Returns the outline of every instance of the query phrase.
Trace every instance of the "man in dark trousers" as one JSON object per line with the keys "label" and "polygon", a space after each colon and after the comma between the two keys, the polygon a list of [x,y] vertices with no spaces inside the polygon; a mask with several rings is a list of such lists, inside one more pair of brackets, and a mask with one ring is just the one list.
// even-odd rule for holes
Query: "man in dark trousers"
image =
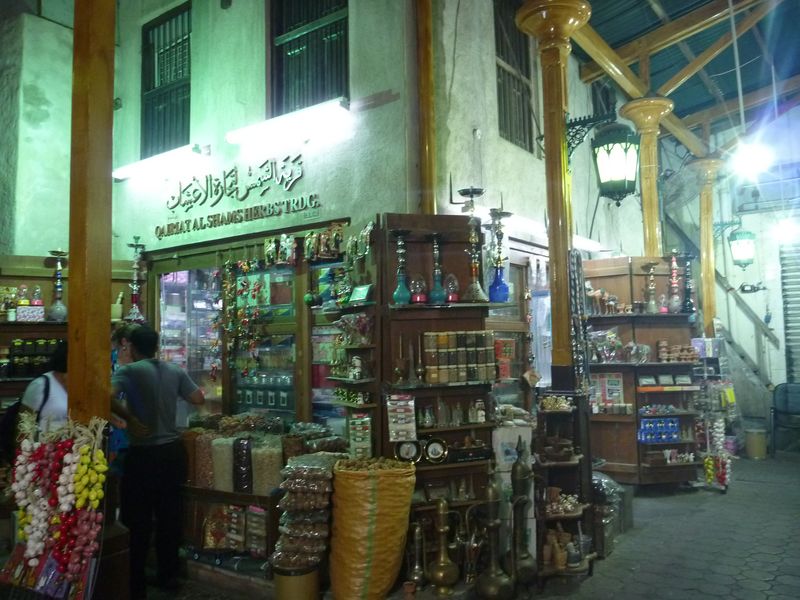
{"label": "man in dark trousers", "polygon": [[182,530],[182,509],[181,486],[187,477],[187,457],[176,427],[176,407],[179,397],[197,406],[204,402],[203,392],[179,366],[155,359],[160,335],[151,327],[144,325],[131,333],[130,340],[133,362],[118,369],[112,376],[112,411],[127,420],[130,446],[124,465],[121,486],[121,521],[130,529],[130,584],[131,600],[146,598],[145,564],[154,520],[157,563],[157,586],[175,591],[179,584],[177,577],[179,568],[178,554]]}

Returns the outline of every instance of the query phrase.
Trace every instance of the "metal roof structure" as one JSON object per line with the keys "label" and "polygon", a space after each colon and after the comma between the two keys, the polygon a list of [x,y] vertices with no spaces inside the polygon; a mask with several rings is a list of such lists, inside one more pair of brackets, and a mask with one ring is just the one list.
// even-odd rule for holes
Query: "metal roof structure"
{"label": "metal roof structure", "polygon": [[[748,125],[763,118],[771,118],[800,102],[800,0],[591,0],[592,14],[588,25],[574,35],[573,51],[581,62],[581,79],[587,83],[602,77],[611,78],[630,98],[657,93],[675,101],[674,115],[664,127],[696,155],[705,155],[708,149],[702,141],[703,132],[740,127],[738,73],[741,77],[741,93]],[[737,34],[733,36],[729,6],[733,8]],[[734,50],[738,50],[738,68]]]}

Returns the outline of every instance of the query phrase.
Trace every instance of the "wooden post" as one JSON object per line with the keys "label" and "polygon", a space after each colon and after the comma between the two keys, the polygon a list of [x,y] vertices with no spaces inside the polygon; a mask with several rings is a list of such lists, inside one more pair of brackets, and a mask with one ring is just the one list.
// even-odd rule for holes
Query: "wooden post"
{"label": "wooden post", "polygon": [[73,72],[69,245],[68,345],[68,402],[71,418],[86,423],[93,416],[109,417],[110,368],[111,210],[111,193],[113,98],[115,35],[115,3],[107,0],[80,0],[75,3],[73,43]]}
{"label": "wooden post", "polygon": [[663,253],[657,182],[658,174],[658,153],[657,142],[660,121],[673,110],[673,102],[667,98],[657,97],[645,97],[630,101],[620,108],[620,115],[634,122],[640,135],[639,161],[640,165],[640,184],[642,203],[644,238],[644,255],[650,257],[660,257]]}
{"label": "wooden post", "polygon": [[567,59],[571,51],[570,37],[574,31],[588,22],[591,12],[590,4],[582,0],[527,0],[516,14],[516,24],[521,31],[536,38],[541,59],[543,94],[543,118],[550,268],[552,319],[552,380],[554,389],[574,389],[575,383],[571,338],[571,323],[568,276],[568,255],[571,245],[571,200],[569,192],[566,138],[567,89],[566,80]]}
{"label": "wooden post", "polygon": [[420,170],[420,214],[437,214],[435,189],[436,170],[435,151],[435,112],[434,101],[433,44],[431,0],[417,0],[416,5],[418,69],[419,136]]}
{"label": "wooden post", "polygon": [[701,237],[700,250],[703,325],[705,336],[710,337],[714,336],[713,320],[716,315],[716,288],[715,281],[716,273],[713,228],[713,187],[716,180],[717,171],[724,165],[722,160],[714,158],[706,158],[693,161],[691,165],[699,174],[701,186],[700,197],[700,233]]}

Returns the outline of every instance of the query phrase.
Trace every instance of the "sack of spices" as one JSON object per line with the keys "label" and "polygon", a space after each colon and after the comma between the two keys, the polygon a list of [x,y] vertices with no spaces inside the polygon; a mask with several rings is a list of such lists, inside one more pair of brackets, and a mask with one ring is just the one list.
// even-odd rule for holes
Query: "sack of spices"
{"label": "sack of spices", "polygon": [[283,452],[279,436],[268,435],[253,440],[254,444],[251,452],[253,493],[257,495],[266,496],[274,489],[278,487],[282,480],[281,469],[283,465]]}
{"label": "sack of spices", "polygon": [[214,472],[212,452],[212,442],[221,436],[216,432],[207,432],[198,435],[195,441],[195,486],[203,488],[212,489],[214,485]]}
{"label": "sack of spices", "polygon": [[233,444],[236,438],[217,438],[212,441],[213,484],[213,489],[221,491],[234,492],[233,481]]}

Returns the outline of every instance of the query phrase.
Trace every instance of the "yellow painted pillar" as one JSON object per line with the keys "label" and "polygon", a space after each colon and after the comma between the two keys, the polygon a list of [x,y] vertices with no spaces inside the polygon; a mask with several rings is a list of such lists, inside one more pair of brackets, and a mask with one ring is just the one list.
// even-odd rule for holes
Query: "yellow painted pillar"
{"label": "yellow painted pillar", "polygon": [[68,343],[68,392],[70,417],[86,423],[92,416],[109,417],[110,376],[109,307],[111,303],[111,235],[113,89],[114,75],[116,3],[105,0],[85,0],[75,3],[74,21],[69,240]]}
{"label": "yellow painted pillar", "polygon": [[657,141],[660,121],[673,110],[673,102],[665,97],[645,97],[633,100],[622,106],[619,111],[621,116],[634,122],[640,137],[639,159],[640,165],[640,186],[642,203],[644,238],[644,255],[650,257],[660,257],[663,253],[662,233],[660,219],[657,182],[659,173]]}
{"label": "yellow painted pillar", "polygon": [[435,190],[436,164],[435,159],[435,125],[433,47],[432,18],[431,0],[417,0],[417,32],[418,78],[419,132],[420,174],[420,213],[425,214],[437,214]]}
{"label": "yellow painted pillar", "polygon": [[706,158],[693,161],[691,165],[698,173],[701,185],[700,196],[700,254],[703,326],[706,337],[714,336],[713,320],[716,315],[716,286],[715,279],[716,273],[713,228],[713,189],[718,170],[723,166],[723,161],[715,158]]}
{"label": "yellow painted pillar", "polygon": [[567,87],[566,82],[567,62],[571,49],[570,38],[573,32],[587,23],[592,12],[589,3],[583,0],[526,0],[516,14],[516,24],[521,31],[536,38],[541,61],[543,102],[543,121],[546,179],[552,319],[552,386],[557,389],[574,389],[575,384],[571,338],[571,323],[568,276],[568,255],[571,245],[571,201],[569,190],[566,138]]}

